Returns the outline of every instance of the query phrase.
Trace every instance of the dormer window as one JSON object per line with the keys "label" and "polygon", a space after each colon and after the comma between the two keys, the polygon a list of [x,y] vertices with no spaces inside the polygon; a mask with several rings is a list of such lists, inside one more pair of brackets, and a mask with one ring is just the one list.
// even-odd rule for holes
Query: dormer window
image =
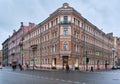
{"label": "dormer window", "polygon": [[69,4],[68,3],[64,3],[63,6],[65,8],[67,8]]}
{"label": "dormer window", "polygon": [[64,6],[64,8],[67,8],[67,6]]}

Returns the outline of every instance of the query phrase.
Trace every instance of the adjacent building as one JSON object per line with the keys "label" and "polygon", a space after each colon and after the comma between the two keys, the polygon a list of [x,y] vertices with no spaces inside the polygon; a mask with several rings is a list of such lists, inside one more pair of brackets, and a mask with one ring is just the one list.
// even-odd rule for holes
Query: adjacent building
{"label": "adjacent building", "polygon": [[116,60],[115,64],[120,66],[120,38],[116,37],[116,55],[115,56]]}
{"label": "adjacent building", "polygon": [[8,46],[9,38],[5,40],[2,44],[2,52],[3,50],[2,55],[2,63],[8,66],[9,62],[8,64],[8,60],[9,56],[8,55],[9,51]]}
{"label": "adjacent building", "polygon": [[2,63],[2,50],[0,50],[0,63]]}
{"label": "adjacent building", "polygon": [[31,30],[33,27],[34,29],[35,24],[30,22],[28,26],[24,26],[22,21],[21,24],[21,25],[19,30],[17,30],[19,31],[13,30],[13,32],[12,36],[8,36],[10,37],[2,43],[3,49],[3,63],[7,65],[12,63],[13,62],[23,64],[23,41],[24,37],[23,39],[24,34]]}

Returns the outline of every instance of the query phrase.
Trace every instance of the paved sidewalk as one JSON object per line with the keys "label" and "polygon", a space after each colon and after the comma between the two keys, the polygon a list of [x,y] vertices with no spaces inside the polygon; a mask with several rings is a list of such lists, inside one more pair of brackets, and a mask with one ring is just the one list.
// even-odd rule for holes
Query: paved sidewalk
{"label": "paved sidewalk", "polygon": [[[24,73],[35,72],[33,73],[38,72],[65,72],[67,71],[60,69],[62,70],[54,69],[42,69],[44,68],[40,69],[33,69],[35,70],[31,69],[27,69],[20,71],[19,67],[17,67],[15,71],[18,72],[22,72]],[[109,70],[95,70],[92,72],[108,72],[113,70],[111,69],[107,69]],[[13,67],[7,66],[2,68],[4,69],[2,70],[6,70],[13,71],[12,68]],[[90,71],[82,71],[78,70],[74,71],[70,70],[70,73],[80,72],[84,72],[84,73],[89,72],[93,73]]]}

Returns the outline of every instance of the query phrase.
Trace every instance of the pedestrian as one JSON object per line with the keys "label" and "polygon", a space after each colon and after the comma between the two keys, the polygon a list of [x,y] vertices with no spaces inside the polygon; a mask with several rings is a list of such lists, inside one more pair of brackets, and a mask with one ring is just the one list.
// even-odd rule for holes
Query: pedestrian
{"label": "pedestrian", "polygon": [[12,62],[12,67],[13,71],[15,71],[17,66],[16,67],[16,62]]}
{"label": "pedestrian", "polygon": [[72,67],[72,71],[75,71],[75,65],[73,63]]}
{"label": "pedestrian", "polygon": [[18,64],[20,70],[21,70],[22,72],[23,68],[21,64]]}
{"label": "pedestrian", "polygon": [[2,71],[2,63],[0,61],[0,68]]}
{"label": "pedestrian", "polygon": [[107,63],[105,63],[105,68],[107,71]]}
{"label": "pedestrian", "polygon": [[29,66],[27,62],[25,64],[27,70],[29,67]]}
{"label": "pedestrian", "polygon": [[69,66],[70,65],[66,64],[66,71],[68,74],[69,70]]}
{"label": "pedestrian", "polygon": [[93,72],[93,66],[91,66],[91,72]]}

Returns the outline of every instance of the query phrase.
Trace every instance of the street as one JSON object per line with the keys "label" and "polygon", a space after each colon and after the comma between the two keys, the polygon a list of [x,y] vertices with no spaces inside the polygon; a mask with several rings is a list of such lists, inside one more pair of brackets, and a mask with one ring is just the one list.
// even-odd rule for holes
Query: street
{"label": "street", "polygon": [[32,70],[22,71],[19,70],[15,71],[11,71],[13,70],[9,68],[5,68],[2,70],[0,70],[0,84],[120,84],[120,70],[115,70],[103,71],[87,72],[81,72],[79,71],[75,72],[71,72],[67,73],[64,71],[30,71]]}

